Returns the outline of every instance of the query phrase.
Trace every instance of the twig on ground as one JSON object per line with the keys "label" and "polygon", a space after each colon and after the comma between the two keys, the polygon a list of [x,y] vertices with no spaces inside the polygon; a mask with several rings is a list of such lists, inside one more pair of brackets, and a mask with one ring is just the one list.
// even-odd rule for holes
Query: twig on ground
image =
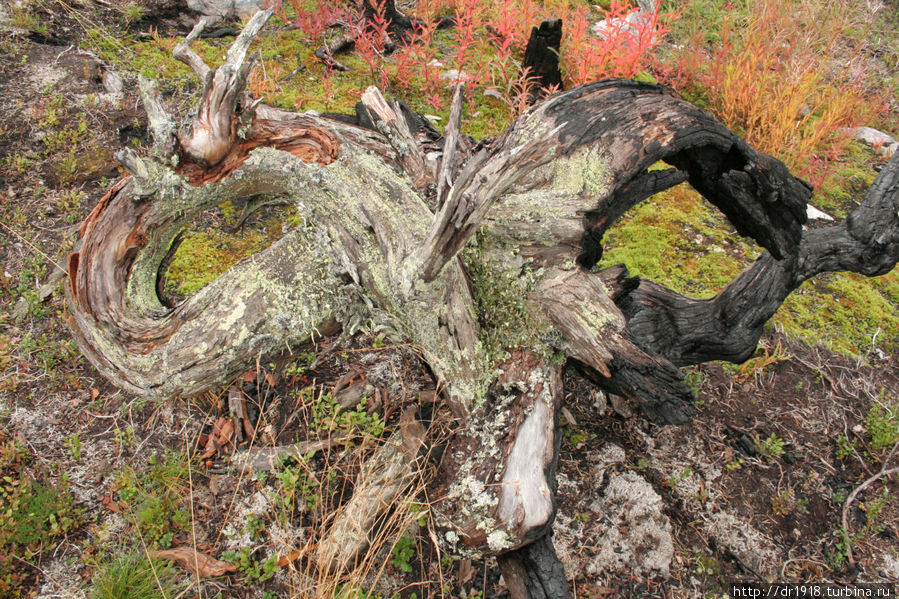
{"label": "twig on ground", "polygon": [[846,540],[846,554],[847,560],[850,565],[854,566],[855,562],[852,550],[852,543],[849,535],[848,520],[848,516],[851,505],[859,494],[880,479],[895,474],[899,474],[899,467],[888,469],[887,468],[892,457],[899,449],[899,443],[896,443],[887,455],[884,457],[880,471],[867,479],[852,491],[847,498],[842,511],[841,522],[843,534]]}

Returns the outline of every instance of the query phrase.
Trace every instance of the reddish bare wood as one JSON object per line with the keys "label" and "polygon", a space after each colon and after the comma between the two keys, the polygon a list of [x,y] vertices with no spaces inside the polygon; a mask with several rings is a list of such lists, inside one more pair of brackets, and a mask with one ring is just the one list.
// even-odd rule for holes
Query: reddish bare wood
{"label": "reddish bare wood", "polygon": [[237,140],[220,160],[211,166],[207,163],[193,160],[184,162],[178,170],[191,184],[201,185],[220,180],[235,170],[246,160],[253,149],[260,147],[272,147],[291,153],[305,162],[326,165],[337,159],[339,148],[339,144],[334,136],[326,129],[301,118],[290,122],[257,119],[245,139]]}

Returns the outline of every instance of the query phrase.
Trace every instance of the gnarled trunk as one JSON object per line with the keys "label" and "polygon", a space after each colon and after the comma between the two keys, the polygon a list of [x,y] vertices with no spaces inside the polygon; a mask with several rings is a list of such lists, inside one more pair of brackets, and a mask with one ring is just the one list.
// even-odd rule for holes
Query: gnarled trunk
{"label": "gnarled trunk", "polygon": [[[714,359],[743,360],[752,353],[764,323],[799,283],[823,271],[851,270],[871,275],[888,272],[899,258],[899,157],[884,168],[862,205],[843,223],[824,230],[804,231],[805,205],[813,191],[773,158],[756,152],[706,113],[661,87],[620,80],[601,81],[546,98],[518,119],[507,132],[477,152],[458,134],[458,103],[448,131],[442,163],[430,170],[403,110],[372,88],[362,97],[374,131],[312,115],[300,116],[253,103],[242,94],[247,72],[246,49],[271,12],[255,16],[219,69],[209,70],[184,43],[175,54],[193,67],[207,87],[196,120],[179,134],[147,81],[141,84],[155,142],[152,157],[123,152],[120,158],[131,174],[115,184],[83,223],[81,248],[70,257],[68,303],[78,347],[102,373],[120,387],[151,398],[190,395],[223,385],[257,360],[336,329],[370,321],[416,346],[442,384],[457,424],[436,478],[442,500],[434,505],[443,549],[468,555],[508,554],[503,563],[511,578],[530,562],[540,564],[540,576],[520,579],[537,596],[565,586],[546,534],[554,516],[553,475],[558,455],[557,413],[562,398],[560,366],[567,357],[583,362],[606,388],[637,399],[648,417],[659,422],[684,423],[694,410],[677,366]],[[740,233],[753,238],[768,251],[717,296],[707,300],[688,299],[650,281],[627,278],[624,268],[594,273],[604,232],[628,209],[649,196],[686,180],[724,213]],[[185,223],[208,206],[261,194],[293,203],[305,221],[267,249],[237,265],[188,300],[170,309],[156,295],[170,246]],[[422,430],[395,434],[367,467],[373,472],[403,471],[399,483],[359,485],[360,497],[347,506],[372,523],[411,475]],[[355,548],[321,549],[326,560],[340,565],[353,558]],[[479,311],[495,309],[502,318],[479,320]],[[661,160],[672,168],[649,170]],[[343,513],[335,526],[354,520]]]}

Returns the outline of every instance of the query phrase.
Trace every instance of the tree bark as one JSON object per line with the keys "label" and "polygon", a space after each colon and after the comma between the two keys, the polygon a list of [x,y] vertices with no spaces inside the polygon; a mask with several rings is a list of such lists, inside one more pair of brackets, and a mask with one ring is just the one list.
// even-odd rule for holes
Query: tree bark
{"label": "tree bark", "polygon": [[[149,82],[141,85],[155,143],[149,157],[123,150],[119,157],[131,174],[115,183],[82,224],[80,249],[70,255],[67,297],[74,335],[82,352],[106,377],[125,390],[148,397],[189,396],[220,387],[256,361],[290,351],[294,345],[332,331],[374,326],[416,346],[444,388],[456,431],[437,470],[434,512],[444,550],[475,557],[516,552],[503,560],[511,575],[533,565],[539,575],[525,584],[531,596],[561,596],[564,578],[546,535],[554,516],[553,480],[559,447],[557,416],[561,400],[561,366],[567,358],[579,361],[603,387],[638,400],[647,418],[672,424],[687,421],[695,409],[677,366],[712,359],[743,360],[751,354],[764,323],[799,283],[822,272],[846,269],[874,276],[891,270],[899,257],[899,157],[894,157],[848,220],[827,230],[804,231],[805,207],[812,189],[774,158],[758,153],[706,113],[661,87],[620,80],[599,81],[547,98],[518,119],[507,132],[473,154],[450,134],[440,166],[431,170],[403,109],[370,90],[363,97],[363,110],[374,130],[318,116],[299,116],[249,101],[244,95],[246,49],[270,12],[254,16],[221,68],[209,70],[189,49],[190,37],[178,51],[205,83],[199,114],[180,134]],[[740,234],[754,238],[767,252],[717,296],[707,301],[683,297],[651,281],[628,278],[624,267],[594,273],[605,231],[628,209],[653,194],[686,180],[725,214]],[[177,306],[167,307],[157,293],[175,239],[188,221],[208,206],[261,194],[294,204],[305,222]],[[396,432],[370,462],[371,488],[362,483],[336,522],[374,521],[383,475],[412,454],[392,450]],[[364,542],[347,554],[334,536],[321,561],[347,566]],[[672,168],[648,170],[662,160]],[[391,486],[390,502],[403,492]]]}

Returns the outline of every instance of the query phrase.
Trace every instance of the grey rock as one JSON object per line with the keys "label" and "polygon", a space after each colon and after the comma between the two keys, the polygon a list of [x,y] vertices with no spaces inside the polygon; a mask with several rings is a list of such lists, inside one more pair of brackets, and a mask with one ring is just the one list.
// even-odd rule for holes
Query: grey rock
{"label": "grey rock", "polygon": [[210,17],[223,17],[237,16],[242,18],[250,16],[260,9],[261,0],[187,0],[187,5],[190,9]]}
{"label": "grey rock", "polygon": [[107,93],[115,95],[122,95],[124,85],[121,77],[113,71],[109,70],[105,70],[102,77],[103,86]]}
{"label": "grey rock", "polygon": [[[636,10],[631,12],[623,18],[609,18],[598,21],[591,27],[591,32],[600,39],[615,38],[619,36],[622,43],[634,43],[627,40],[636,40],[641,36],[641,32],[651,28],[657,31],[657,27],[653,27],[653,15],[644,10]],[[657,33],[653,31],[653,41],[656,41]]]}
{"label": "grey rock", "polygon": [[899,148],[899,142],[889,135],[872,127],[859,127],[843,129],[855,138],[873,147],[881,153],[884,157],[889,158],[893,156]]}
{"label": "grey rock", "polygon": [[592,401],[592,405],[595,410],[596,416],[603,416],[608,406],[608,400],[605,393],[597,389],[591,389],[590,394],[590,398]]}
{"label": "grey rock", "polygon": [[637,406],[635,400],[629,399],[619,395],[613,394],[609,394],[608,397],[613,409],[617,414],[626,419],[632,418],[636,413]]}
{"label": "grey rock", "polygon": [[48,283],[43,285],[42,285],[38,291],[38,296],[40,300],[44,301],[51,297],[54,293],[56,289],[56,283]]}

